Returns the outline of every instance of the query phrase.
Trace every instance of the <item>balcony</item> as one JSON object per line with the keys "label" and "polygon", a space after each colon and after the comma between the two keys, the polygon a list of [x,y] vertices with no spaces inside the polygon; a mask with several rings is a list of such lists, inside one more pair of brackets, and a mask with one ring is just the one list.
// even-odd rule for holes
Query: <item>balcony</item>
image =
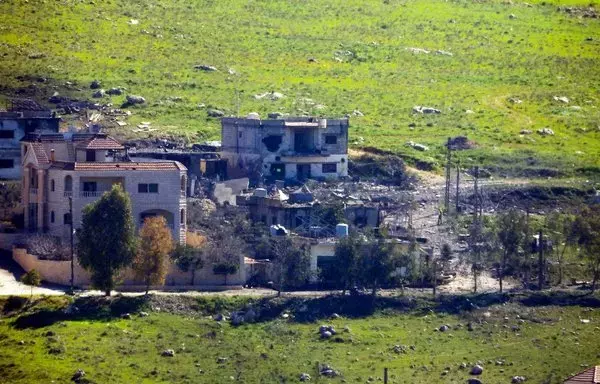
{"label": "balcony", "polygon": [[96,198],[101,197],[104,192],[107,192],[104,190],[100,191],[81,191],[79,195],[79,197],[84,198]]}
{"label": "balcony", "polygon": [[64,191],[64,197],[68,197],[69,198],[73,196],[73,192],[71,191]]}

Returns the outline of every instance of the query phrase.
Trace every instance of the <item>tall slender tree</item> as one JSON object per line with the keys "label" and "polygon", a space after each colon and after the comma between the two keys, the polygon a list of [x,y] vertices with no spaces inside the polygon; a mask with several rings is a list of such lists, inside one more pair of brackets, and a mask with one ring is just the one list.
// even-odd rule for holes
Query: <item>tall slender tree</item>
{"label": "tall slender tree", "polygon": [[137,249],[137,244],[130,199],[127,194],[118,183],[109,191],[104,193],[100,199],[86,206],[83,211],[81,227],[77,232],[78,243],[77,248],[77,253],[80,264],[86,269],[90,271],[93,285],[104,292],[108,297],[116,284],[116,275],[122,269],[131,265]]}
{"label": "tall slender tree", "polygon": [[335,262],[328,268],[322,271],[322,278],[327,281],[333,283],[342,289],[342,295],[356,283],[358,275],[358,262],[363,243],[357,232],[351,232],[349,236],[339,239],[335,248]]}
{"label": "tall slender tree", "polygon": [[600,205],[596,205],[589,207],[584,207],[579,214],[574,224],[574,231],[577,235],[578,241],[580,248],[581,255],[587,263],[592,279],[591,289],[592,293],[595,292],[597,284],[600,279]]}
{"label": "tall slender tree", "polygon": [[163,216],[147,217],[139,233],[140,246],[137,254],[133,261],[133,269],[137,278],[144,281],[147,296],[151,285],[162,285],[164,284],[169,265],[169,255],[173,249],[173,241],[170,229],[168,228],[166,219]]}
{"label": "tall slender tree", "polygon": [[510,263],[517,260],[520,246],[523,242],[526,230],[526,218],[522,213],[514,209],[512,209],[507,212],[499,215],[497,222],[497,234],[499,242],[501,246],[501,259],[498,268],[499,291],[503,292],[503,282],[505,274]]}

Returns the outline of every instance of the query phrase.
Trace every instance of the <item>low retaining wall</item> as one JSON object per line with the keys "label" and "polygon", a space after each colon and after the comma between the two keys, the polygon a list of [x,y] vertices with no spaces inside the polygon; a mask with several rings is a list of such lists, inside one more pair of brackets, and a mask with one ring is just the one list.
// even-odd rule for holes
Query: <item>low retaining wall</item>
{"label": "low retaining wall", "polygon": [[[223,276],[213,274],[211,265],[196,271],[194,285],[191,285],[191,272],[183,272],[175,265],[171,264],[165,280],[165,286],[153,286],[152,289],[169,290],[218,290],[240,288],[245,282],[245,276],[244,265],[240,266],[238,273],[227,276],[227,285],[225,285]],[[12,253],[13,259],[27,272],[35,268],[40,274],[43,281],[61,285],[70,285],[71,269],[70,261],[41,260],[37,256],[28,254],[26,249],[14,247]],[[120,279],[122,283],[117,289],[124,291],[131,291],[146,290],[143,282],[135,279],[133,271],[128,268],[121,273]],[[74,270],[75,286],[86,288],[91,286],[90,273],[84,269],[75,261]]]}

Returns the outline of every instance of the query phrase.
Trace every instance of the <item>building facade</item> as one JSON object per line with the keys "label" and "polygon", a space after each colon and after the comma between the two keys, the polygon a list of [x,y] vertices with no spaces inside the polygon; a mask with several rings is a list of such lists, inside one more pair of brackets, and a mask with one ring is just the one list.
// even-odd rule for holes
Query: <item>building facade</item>
{"label": "building facade", "polygon": [[[27,136],[21,141],[21,154],[23,158],[22,201],[26,229],[32,232],[42,232],[63,238],[69,238],[71,221],[76,229],[80,226],[83,207],[98,199],[115,184],[120,184],[130,196],[135,223],[139,229],[146,217],[159,215],[164,216],[172,233],[174,241],[184,242],[186,233],[186,197],[187,169],[177,161],[131,162],[127,161],[123,146],[111,137],[99,134],[55,134]],[[70,199],[72,199],[72,217],[70,211]]]}
{"label": "building facade", "polygon": [[59,119],[50,111],[37,107],[32,110],[12,111],[0,111],[0,179],[14,179],[18,180],[21,176],[21,160],[20,141],[25,135],[37,132],[58,132],[59,128]]}
{"label": "building facade", "polygon": [[244,168],[250,170],[256,170],[265,176],[278,180],[331,179],[348,176],[348,119],[324,119],[305,117],[263,120],[250,118],[222,118],[222,146],[223,156],[229,160],[229,166],[233,168]]}

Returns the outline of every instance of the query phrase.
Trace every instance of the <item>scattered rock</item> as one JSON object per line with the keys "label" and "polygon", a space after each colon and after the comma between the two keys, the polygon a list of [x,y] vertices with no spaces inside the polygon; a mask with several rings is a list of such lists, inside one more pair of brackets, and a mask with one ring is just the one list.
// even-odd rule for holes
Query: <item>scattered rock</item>
{"label": "scattered rock", "polygon": [[543,136],[552,136],[554,135],[554,131],[552,129],[548,128],[537,129],[537,133]]}
{"label": "scattered rock", "polygon": [[525,382],[526,380],[527,379],[523,376],[513,376],[511,380],[511,383],[515,384],[519,384]]}
{"label": "scattered rock", "polygon": [[275,101],[280,99],[284,97],[285,96],[281,93],[272,91],[273,92],[267,92],[262,94],[258,94],[254,95],[254,98],[258,100],[265,99],[272,100],[270,101]]}
{"label": "scattered rock", "polygon": [[360,110],[355,109],[352,113],[353,116],[362,117],[364,116],[364,112],[363,114]]}
{"label": "scattered rock", "polygon": [[161,356],[166,357],[174,357],[175,355],[175,354],[174,350],[170,349],[165,349],[161,354]]}
{"label": "scattered rock", "polygon": [[513,14],[510,14],[509,17],[509,19],[517,19],[517,16]]}
{"label": "scattered rock", "polygon": [[217,117],[222,117],[226,114],[222,111],[217,109],[208,109],[207,111],[207,115],[210,117],[219,118]]}
{"label": "scattered rock", "polygon": [[259,113],[255,112],[251,112],[247,115],[247,119],[260,120],[260,116]]}
{"label": "scattered rock", "polygon": [[109,95],[121,95],[122,93],[122,89],[117,87],[112,87],[114,88],[111,88],[107,91],[105,92]]}
{"label": "scattered rock", "polygon": [[582,319],[580,320],[582,324],[586,324],[590,323],[590,320],[588,319]]}
{"label": "scattered rock", "polygon": [[450,139],[449,144],[451,149],[456,150],[465,150],[474,148],[476,146],[474,142],[470,141],[466,136],[457,136],[455,137]]}
{"label": "scattered rock", "polygon": [[216,361],[219,364],[223,364],[228,361],[228,358],[226,357],[218,357]]}
{"label": "scattered rock", "polygon": [[520,131],[520,134],[525,135],[533,134],[532,133],[532,131],[527,129],[524,129]]}
{"label": "scattered rock", "polygon": [[414,141],[408,141],[405,145],[419,151],[428,151],[429,149],[429,147],[423,144],[412,142]]}
{"label": "scattered rock", "polygon": [[408,47],[405,49],[415,54],[428,54],[431,52],[427,50],[420,48]]}
{"label": "scattered rock", "polygon": [[139,24],[139,20],[135,19],[130,19],[127,23],[130,25],[137,25]]}
{"label": "scattered rock", "polygon": [[90,88],[93,89],[99,89],[101,86],[101,82],[97,80],[93,80],[90,85]]}
{"label": "scattered rock", "polygon": [[439,327],[439,331],[441,332],[445,332],[449,330],[449,326],[447,325],[443,325]]}
{"label": "scattered rock", "polygon": [[320,367],[319,371],[320,375],[328,377],[335,377],[340,375],[340,372],[336,370],[329,366],[329,365],[326,364],[321,366]]}
{"label": "scattered rock", "polygon": [[101,98],[105,96],[106,94],[105,90],[104,89],[100,89],[93,93],[92,97],[95,98]]}
{"label": "scattered rock", "polygon": [[149,316],[148,312],[143,312],[143,311],[139,313],[139,316],[142,317],[147,317]]}
{"label": "scattered rock", "polygon": [[47,100],[51,103],[57,104],[62,102],[64,99],[64,98],[60,96],[58,92],[54,92],[53,95]]}
{"label": "scattered rock", "polygon": [[324,339],[328,339],[332,337],[332,333],[329,331],[323,331],[325,332],[321,332],[320,337]]}
{"label": "scattered rock", "polygon": [[470,374],[475,375],[481,375],[483,372],[483,368],[481,365],[477,364],[471,368]]}
{"label": "scattered rock", "polygon": [[228,72],[231,75],[235,75],[238,73],[234,70],[236,69],[230,68],[229,67]]}
{"label": "scattered rock", "polygon": [[218,321],[218,322],[223,321],[225,317],[224,316],[223,314],[217,314],[213,316],[213,320]]}
{"label": "scattered rock", "polygon": [[338,314],[336,313],[334,313],[329,317],[332,319],[338,319],[342,317]]}
{"label": "scattered rock", "polygon": [[441,111],[432,107],[416,106],[412,108],[413,113],[430,114],[441,114]]}
{"label": "scattered rock", "polygon": [[567,97],[563,96],[555,96],[552,98],[556,101],[559,101],[563,103],[569,103],[570,101]]}
{"label": "scattered rock", "polygon": [[311,379],[310,375],[307,373],[304,373],[300,374],[299,380],[302,382],[310,381]]}
{"label": "scattered rock", "polygon": [[467,380],[467,384],[482,384],[481,380],[480,380],[476,378],[471,378]]}
{"label": "scattered rock", "polygon": [[130,313],[125,313],[121,315],[121,318],[124,319],[131,319],[132,317]]}
{"label": "scattered rock", "polygon": [[31,59],[39,59],[47,57],[45,53],[37,52],[36,53],[32,53],[28,55],[28,58]]}
{"label": "scattered rock", "polygon": [[85,371],[84,371],[81,369],[77,369],[77,371],[72,375],[71,380],[72,381],[78,383],[85,375]]}
{"label": "scattered rock", "polygon": [[408,350],[405,345],[394,345],[396,346],[392,347],[393,352],[397,354],[405,354],[409,351]]}
{"label": "scattered rock", "polygon": [[217,71],[217,68],[213,66],[202,64],[198,65],[196,65],[195,64],[194,69],[204,71],[209,71],[207,72],[213,71]]}
{"label": "scattered rock", "polygon": [[438,55],[452,56],[454,55],[450,52],[442,50],[436,50],[434,53]]}
{"label": "scattered rock", "polygon": [[127,95],[126,97],[127,103],[133,105],[140,104],[144,104],[146,101],[144,97],[136,95]]}

